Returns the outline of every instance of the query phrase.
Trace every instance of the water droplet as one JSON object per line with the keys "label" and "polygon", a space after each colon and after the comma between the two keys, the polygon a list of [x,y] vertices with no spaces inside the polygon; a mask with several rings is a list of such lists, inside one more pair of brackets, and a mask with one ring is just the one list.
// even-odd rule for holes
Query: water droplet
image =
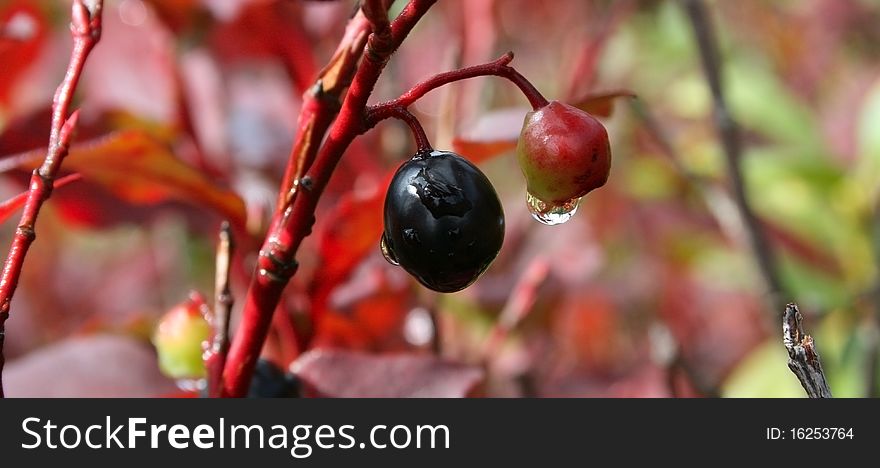
{"label": "water droplet", "polygon": [[207,388],[207,380],[203,378],[182,378],[174,380],[178,388],[185,392],[200,392]]}
{"label": "water droplet", "polygon": [[399,266],[399,263],[394,253],[391,249],[386,242],[385,236],[383,234],[380,244],[380,248],[385,259],[392,265]]}
{"label": "water droplet", "polygon": [[454,241],[460,238],[461,234],[460,228],[456,227],[455,228],[449,229],[447,232],[449,238]]}
{"label": "water droplet", "polygon": [[547,225],[556,225],[564,223],[571,219],[578,209],[580,198],[571,199],[561,204],[549,204],[529,193],[527,195],[527,204],[530,212],[535,219],[540,222]]}

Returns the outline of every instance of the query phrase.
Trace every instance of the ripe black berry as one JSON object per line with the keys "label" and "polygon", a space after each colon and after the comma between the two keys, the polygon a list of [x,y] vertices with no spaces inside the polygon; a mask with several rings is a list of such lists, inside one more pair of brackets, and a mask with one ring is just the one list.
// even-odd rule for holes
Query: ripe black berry
{"label": "ripe black berry", "polygon": [[485,175],[475,166],[455,153],[438,151],[418,154],[399,168],[392,180],[385,198],[383,243],[391,260],[396,262],[428,288],[440,292],[456,292],[472,284],[487,268],[500,250],[504,235],[504,214],[495,190]]}
{"label": "ripe black berry", "polygon": [[299,396],[299,385],[297,379],[293,374],[284,372],[278,367],[270,361],[263,359],[259,359],[256,365],[248,394],[248,398],[293,398]]}

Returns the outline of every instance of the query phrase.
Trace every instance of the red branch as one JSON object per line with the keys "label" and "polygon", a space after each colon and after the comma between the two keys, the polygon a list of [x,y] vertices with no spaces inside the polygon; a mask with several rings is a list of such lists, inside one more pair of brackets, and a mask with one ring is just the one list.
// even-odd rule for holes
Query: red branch
{"label": "red branch", "polygon": [[311,232],[315,209],[319,198],[341,156],[354,138],[365,131],[364,118],[367,101],[388,59],[436,0],[411,0],[396,19],[390,24],[390,41],[377,40],[375,34],[371,35],[339,114],[329,129],[327,139],[310,166],[307,160],[300,161],[293,174],[305,172],[305,176],[289,179],[289,188],[282,187],[282,211],[277,211],[259,256],[255,273],[245,299],[242,320],[231,346],[224,374],[224,396],[241,397],[246,394],[257,358],[267,335],[273,313],[284,289],[297,267],[294,256],[304,238]]}
{"label": "red branch", "polygon": [[278,213],[283,213],[290,203],[295,192],[297,183],[306,169],[310,166],[317,154],[324,135],[340,110],[344,92],[350,85],[367,41],[371,25],[361,10],[357,15],[350,20],[340,44],[326,67],[320,72],[315,84],[304,94],[302,108],[297,125],[297,131],[283,179],[277,204]]}
{"label": "red branch", "polygon": [[34,227],[42,205],[50,196],[54,180],[67,153],[76,124],[78,112],[68,113],[73,94],[81,75],[87,56],[100,39],[101,25],[102,0],[97,0],[91,12],[81,0],[74,0],[72,7],[71,31],[73,39],[73,47],[65,77],[56,91],[53,102],[52,124],[47,155],[41,167],[33,172],[29,187],[29,191],[22,215],[0,277],[0,397],[3,397],[2,384],[2,369],[4,362],[2,348],[5,336],[5,322],[9,315],[11,302],[18,283],[26,255],[35,237]]}

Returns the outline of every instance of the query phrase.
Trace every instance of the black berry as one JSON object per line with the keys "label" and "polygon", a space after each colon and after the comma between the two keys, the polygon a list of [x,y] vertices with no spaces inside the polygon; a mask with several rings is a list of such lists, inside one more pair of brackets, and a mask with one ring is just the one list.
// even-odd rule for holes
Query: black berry
{"label": "black berry", "polygon": [[487,177],[475,166],[455,153],[438,151],[425,154],[418,154],[399,168],[392,180],[385,198],[383,241],[390,257],[427,287],[438,292],[456,292],[472,284],[488,267],[500,250],[504,236],[504,214],[496,192]]}
{"label": "black berry", "polygon": [[293,374],[284,372],[277,366],[268,360],[260,359],[256,365],[248,394],[248,398],[293,398],[299,396],[299,384],[296,378]]}

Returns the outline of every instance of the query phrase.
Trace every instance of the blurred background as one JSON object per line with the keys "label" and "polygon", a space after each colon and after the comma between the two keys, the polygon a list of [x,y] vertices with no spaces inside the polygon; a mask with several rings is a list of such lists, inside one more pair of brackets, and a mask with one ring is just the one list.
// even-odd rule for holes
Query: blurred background
{"label": "blurred background", "polygon": [[[413,107],[436,148],[454,149],[480,165],[502,198],[507,221],[506,241],[498,259],[478,282],[459,294],[431,293],[384,259],[379,249],[383,192],[392,171],[415,150],[407,129],[395,121],[384,122],[350,146],[321,201],[315,229],[296,256],[301,264],[276,315],[263,357],[283,367],[299,362],[300,377],[327,395],[396,395],[393,382],[358,382],[358,374],[326,377],[357,360],[401,352],[418,359],[438,353],[451,367],[436,395],[592,397],[741,396],[802,397],[804,391],[787,368],[778,309],[774,311],[733,202],[731,180],[712,117],[713,105],[689,19],[680,1],[612,1],[442,0],[428,13],[387,66],[371,101],[392,98],[434,73],[492,60],[514,50],[514,66],[548,98],[589,106],[610,130],[613,160],[609,184],[586,197],[571,222],[550,228],[531,220],[525,201],[525,184],[512,151],[529,104],[508,81],[490,77],[453,84],[428,95]],[[152,396],[177,394],[173,381],[159,371],[152,340],[159,319],[196,290],[211,298],[217,228],[224,218],[234,221],[239,245],[232,291],[242,299],[292,142],[302,96],[332,54],[356,5],[352,1],[252,0],[106,0],[103,38],[89,59],[74,104],[82,109],[79,130],[65,169],[84,177],[55,191],[41,217],[7,326],[5,386],[9,396]],[[880,2],[869,0],[706,1],[719,40],[726,100],[742,131],[744,188],[777,261],[783,301],[797,301],[816,342],[835,397],[878,396],[880,371],[880,224],[875,207],[880,181]],[[20,194],[48,139],[51,98],[70,56],[69,1],[0,0],[0,200]],[[333,369],[303,369],[302,354],[346,349]],[[10,245],[18,213],[5,216],[0,245]]]}

